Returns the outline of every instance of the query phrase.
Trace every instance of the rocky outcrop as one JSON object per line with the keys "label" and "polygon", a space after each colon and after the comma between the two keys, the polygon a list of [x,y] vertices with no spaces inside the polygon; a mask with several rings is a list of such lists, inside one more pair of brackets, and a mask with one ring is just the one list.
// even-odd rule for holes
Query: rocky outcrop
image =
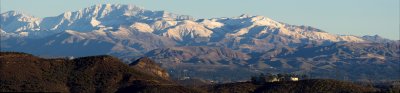
{"label": "rocky outcrop", "polygon": [[141,57],[143,58],[140,58],[130,64],[129,65],[129,66],[138,71],[140,71],[144,73],[147,73],[153,76],[160,77],[164,79],[169,79],[169,73],[168,75],[167,71],[160,67],[161,66],[149,58],[145,57]]}

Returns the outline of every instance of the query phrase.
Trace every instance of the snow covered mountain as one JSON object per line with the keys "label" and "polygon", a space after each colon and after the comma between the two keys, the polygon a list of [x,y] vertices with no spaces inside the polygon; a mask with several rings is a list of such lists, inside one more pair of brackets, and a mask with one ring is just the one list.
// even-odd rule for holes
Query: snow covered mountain
{"label": "snow covered mountain", "polygon": [[88,32],[102,28],[117,28],[121,26],[129,26],[138,30],[152,33],[163,36],[169,37],[176,40],[181,41],[186,38],[207,37],[211,39],[212,35],[219,36],[212,34],[217,31],[220,35],[231,37],[253,36],[256,38],[261,38],[268,34],[277,34],[299,39],[303,38],[317,40],[341,41],[358,42],[364,41],[360,38],[355,36],[340,36],[316,30],[312,27],[298,26],[293,26],[278,22],[263,16],[255,16],[243,15],[238,17],[230,18],[200,19],[195,19],[189,16],[175,14],[163,11],[151,11],[132,5],[106,4],[102,5],[96,5],[73,12],[66,12],[57,16],[53,17],[38,18],[14,11],[5,12],[1,14],[1,18],[2,30],[8,33],[17,33],[23,36],[38,35],[33,32],[49,31],[47,33],[60,31],[71,30],[82,32]]}
{"label": "snow covered mountain", "polygon": [[[339,42],[374,42],[371,38],[348,35],[339,35],[331,34],[322,30],[308,26],[297,26],[284,23],[273,20],[264,16],[253,16],[244,14],[238,17],[226,18],[196,19],[190,16],[175,14],[163,11],[154,11],[148,10],[132,5],[107,4],[96,5],[73,12],[66,12],[54,17],[39,18],[15,11],[9,11],[1,14],[1,37],[4,42],[10,38],[19,38],[20,40],[29,39],[33,39],[42,41],[44,45],[49,46],[53,44],[72,44],[81,42],[98,41],[110,43],[113,47],[111,52],[128,50],[137,53],[142,54],[154,49],[176,46],[201,46],[224,47],[243,52],[250,53],[256,51],[262,52],[282,46],[296,47],[311,43],[315,44],[324,45]],[[83,43],[83,47],[89,43]],[[2,46],[7,46],[5,42]],[[155,42],[146,42],[148,41],[157,41]]]}
{"label": "snow covered mountain", "polygon": [[387,43],[396,42],[393,40],[387,39],[382,37],[378,35],[370,36],[371,35],[366,35],[362,37],[363,39],[370,42],[379,43]]}
{"label": "snow covered mountain", "polygon": [[[236,17],[224,18],[197,19],[187,15],[182,15],[161,11],[154,11],[148,10],[132,5],[108,4],[102,5],[96,5],[73,12],[66,12],[54,17],[39,18],[15,11],[9,11],[1,14],[0,19],[0,45],[1,51],[12,51],[25,52],[37,55],[50,57],[67,56],[86,56],[108,54],[127,60],[138,58],[143,56],[147,56],[158,61],[164,61],[166,68],[176,69],[177,65],[185,66],[189,69],[196,67],[207,72],[214,68],[220,70],[223,68],[227,70],[249,68],[263,69],[278,68],[289,71],[295,71],[299,69],[309,69],[320,66],[316,60],[321,56],[303,57],[308,53],[327,53],[318,51],[329,50],[326,61],[330,64],[338,59],[345,61],[364,60],[351,58],[356,57],[373,56],[381,59],[368,59],[368,60],[390,63],[400,55],[397,48],[400,43],[397,41],[387,39],[377,36],[368,36],[338,35],[329,33],[320,29],[308,26],[298,26],[276,21],[264,16],[253,16],[244,14]],[[390,44],[380,44],[381,48],[369,43],[392,43]],[[348,43],[352,46],[333,46]],[[356,55],[356,50],[365,51]],[[382,60],[382,56],[389,56],[388,59]],[[369,51],[377,48],[381,51]],[[361,44],[366,45],[361,47],[356,44]],[[317,62],[311,65],[310,62]],[[312,48],[307,48],[310,44]]]}
{"label": "snow covered mountain", "polygon": [[88,32],[104,27],[118,27],[122,25],[127,25],[134,21],[141,21],[163,19],[173,19],[180,20],[193,19],[189,16],[182,16],[162,11],[153,11],[145,10],[139,7],[132,5],[121,5],[117,4],[113,5],[109,4],[102,5],[97,5],[87,8],[82,9],[78,11],[72,12],[66,12],[54,17],[38,18],[21,13],[13,11],[6,12],[1,14],[2,22],[2,29],[7,32],[25,32],[30,33],[34,31],[53,31],[74,30],[82,32]]}

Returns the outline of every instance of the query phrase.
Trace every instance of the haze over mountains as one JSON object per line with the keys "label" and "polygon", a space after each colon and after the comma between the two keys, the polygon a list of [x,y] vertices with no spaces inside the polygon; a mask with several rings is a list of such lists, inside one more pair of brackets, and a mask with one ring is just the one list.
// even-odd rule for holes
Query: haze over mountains
{"label": "haze over mountains", "polygon": [[[238,81],[254,73],[265,72],[307,73],[326,78],[373,79],[381,80],[390,79],[400,79],[394,75],[399,75],[398,71],[400,54],[399,41],[391,40],[378,36],[367,36],[337,35],[309,26],[297,26],[279,22],[263,16],[244,15],[228,18],[197,19],[187,15],[182,15],[161,11],[151,11],[132,5],[105,4],[93,6],[72,12],[66,12],[54,17],[39,18],[15,11],[9,11],[1,14],[0,18],[1,28],[1,51],[12,51],[25,52],[48,57],[71,56],[85,56],[107,54],[116,56],[129,62],[140,57],[146,56],[160,63],[169,70],[172,76],[179,77],[182,69],[190,70],[189,75],[215,80],[221,80],[226,77],[237,76]],[[203,75],[211,72],[215,77]],[[342,75],[334,74],[343,71]],[[227,74],[220,74],[222,70]]]}

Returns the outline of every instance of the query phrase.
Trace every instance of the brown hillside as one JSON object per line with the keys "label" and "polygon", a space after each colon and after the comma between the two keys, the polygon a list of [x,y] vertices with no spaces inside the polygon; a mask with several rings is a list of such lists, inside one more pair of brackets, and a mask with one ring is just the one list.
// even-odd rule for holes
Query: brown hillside
{"label": "brown hillside", "polygon": [[208,92],[213,93],[355,93],[376,92],[375,88],[357,85],[352,83],[333,80],[319,79],[315,79],[311,80],[303,80],[295,82],[289,82],[291,81],[283,82],[276,82],[263,84],[261,85],[253,84],[249,82],[233,83],[216,85],[212,86],[207,86]]}
{"label": "brown hillside", "polygon": [[167,72],[167,71],[160,67],[161,66],[149,58],[145,57],[141,57],[143,58],[140,58],[128,65],[138,71],[140,71],[144,73],[147,73],[153,76],[160,77],[165,79],[169,79],[170,78],[168,73]]}
{"label": "brown hillside", "polygon": [[[0,92],[154,92],[162,92],[159,90],[171,90],[168,92],[177,93],[186,93],[193,90],[172,84],[171,81],[158,77],[153,76],[134,69],[123,63],[115,57],[107,56],[96,56],[84,57],[71,60],[65,59],[44,59],[33,56],[29,54],[10,52],[0,52]],[[141,88],[147,88],[145,90]]]}

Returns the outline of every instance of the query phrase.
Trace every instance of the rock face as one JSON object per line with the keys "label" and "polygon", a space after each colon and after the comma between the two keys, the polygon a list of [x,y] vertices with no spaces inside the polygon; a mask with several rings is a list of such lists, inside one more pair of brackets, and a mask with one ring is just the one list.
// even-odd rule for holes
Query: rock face
{"label": "rock face", "polygon": [[138,71],[140,71],[144,73],[149,73],[151,75],[159,77],[166,79],[169,79],[170,78],[168,73],[167,72],[167,71],[160,67],[160,64],[158,64],[149,58],[145,57],[141,57],[143,58],[140,58],[128,65]]}
{"label": "rock face", "polygon": [[[175,85],[170,80],[166,79],[167,75],[162,78],[153,76],[153,73],[147,73],[137,70],[141,68],[130,67],[114,57],[108,56],[96,56],[84,57],[73,59],[66,59],[62,58],[52,59],[42,59],[29,54],[10,52],[0,52],[0,92],[125,92],[144,92],[159,93],[164,91],[174,93],[181,93],[196,92],[192,90],[181,86]],[[145,66],[152,68],[149,64]]]}

